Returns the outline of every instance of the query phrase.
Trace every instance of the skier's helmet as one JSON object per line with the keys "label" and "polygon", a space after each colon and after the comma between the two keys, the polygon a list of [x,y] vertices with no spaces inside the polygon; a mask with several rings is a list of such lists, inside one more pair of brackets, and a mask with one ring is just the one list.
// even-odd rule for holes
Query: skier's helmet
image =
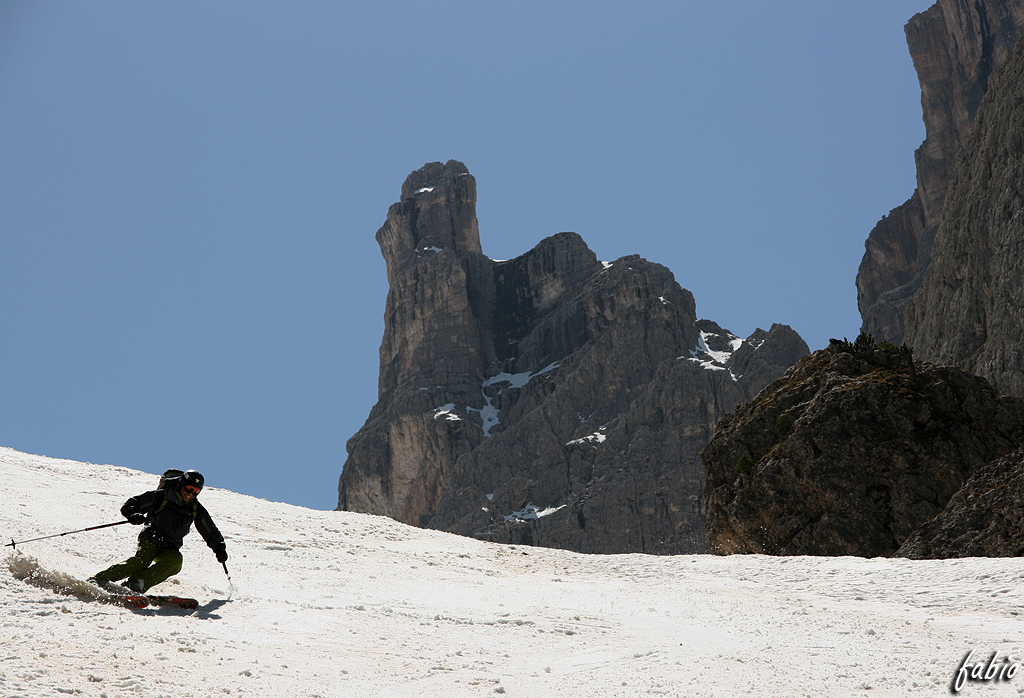
{"label": "skier's helmet", "polygon": [[199,472],[190,469],[181,476],[180,483],[180,487],[183,489],[187,487],[194,487],[197,491],[202,489],[204,485],[204,478]]}

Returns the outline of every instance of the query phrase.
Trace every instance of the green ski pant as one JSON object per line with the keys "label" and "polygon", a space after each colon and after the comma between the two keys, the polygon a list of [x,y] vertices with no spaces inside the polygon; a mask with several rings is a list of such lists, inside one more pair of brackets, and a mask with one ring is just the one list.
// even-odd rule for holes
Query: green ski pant
{"label": "green ski pant", "polygon": [[134,556],[95,575],[96,580],[102,582],[114,582],[127,577],[126,587],[142,593],[181,571],[183,560],[181,552],[174,549],[163,549],[147,539],[140,539]]}

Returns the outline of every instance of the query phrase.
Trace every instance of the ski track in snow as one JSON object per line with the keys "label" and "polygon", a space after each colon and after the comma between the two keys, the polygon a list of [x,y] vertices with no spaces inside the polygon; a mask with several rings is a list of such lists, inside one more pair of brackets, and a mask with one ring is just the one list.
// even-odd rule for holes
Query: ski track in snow
{"label": "ski track in snow", "polygon": [[[951,681],[968,650],[1024,656],[1024,567],[1017,558],[932,561],[815,557],[588,555],[539,548],[497,545],[402,525],[378,516],[308,510],[208,487],[201,497],[228,541],[233,589],[213,555],[194,531],[186,540],[184,570],[153,591],[198,597],[201,606],[194,612],[165,608],[136,611],[99,603],[84,578],[132,553],[137,528],[126,525],[6,548],[0,583],[0,697],[49,696],[272,696],[278,697],[421,696],[621,697],[647,696],[948,696]],[[0,535],[20,540],[115,521],[124,498],[155,487],[156,476],[118,467],[49,459],[0,448],[4,492]],[[1008,696],[1024,694],[1023,672],[1009,681],[968,683],[960,696]]]}

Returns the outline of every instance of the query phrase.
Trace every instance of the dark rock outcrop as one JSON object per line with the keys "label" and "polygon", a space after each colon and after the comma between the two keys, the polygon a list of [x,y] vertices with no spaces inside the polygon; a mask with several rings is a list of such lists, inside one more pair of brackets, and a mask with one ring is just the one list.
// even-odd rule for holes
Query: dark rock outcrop
{"label": "dark rock outcrop", "polygon": [[897,556],[918,559],[968,557],[1012,557],[1024,555],[1024,448],[1019,450],[988,465],[975,474],[950,501],[942,513],[916,530],[897,552]]}
{"label": "dark rock outcrop", "polygon": [[830,347],[806,358],[719,424],[714,437],[700,455],[706,469],[707,535],[711,551],[725,554],[736,553],[890,556],[944,509],[965,483],[985,466],[1024,444],[1024,401],[996,393],[986,381],[955,368],[909,362],[909,352],[871,346],[856,349],[834,340]]}
{"label": "dark rock outcrop", "polygon": [[462,163],[430,164],[409,176],[377,237],[387,264],[389,283],[378,400],[363,428],[351,439],[339,486],[339,509],[387,515],[404,522],[499,541],[513,541],[592,552],[696,552],[704,550],[703,470],[696,456],[710,438],[716,421],[808,353],[807,345],[789,328],[778,324],[743,341],[710,321],[697,321],[693,296],[678,285],[667,268],[634,256],[601,263],[576,233],[555,234],[515,260],[498,262],[481,254],[475,211],[475,182]]}
{"label": "dark rock outcrop", "polygon": [[943,216],[947,193],[957,155],[973,129],[980,104],[989,87],[989,76],[1007,60],[1017,40],[1024,32],[1024,0],[980,0],[968,3],[961,0],[939,0],[932,8],[913,17],[906,26],[908,44],[921,86],[926,139],[914,155],[917,167],[917,188],[910,200],[883,218],[869,235],[857,277],[858,302],[863,322],[863,331],[896,344],[903,342],[906,310],[928,272],[933,255],[932,245]]}
{"label": "dark rock outcrop", "polygon": [[936,236],[929,274],[908,309],[906,340],[924,360],[954,365],[988,379],[998,390],[1024,397],[1024,351],[1020,350],[1024,332],[1024,40],[1006,64],[993,75],[974,130],[963,147],[947,195],[942,223]]}

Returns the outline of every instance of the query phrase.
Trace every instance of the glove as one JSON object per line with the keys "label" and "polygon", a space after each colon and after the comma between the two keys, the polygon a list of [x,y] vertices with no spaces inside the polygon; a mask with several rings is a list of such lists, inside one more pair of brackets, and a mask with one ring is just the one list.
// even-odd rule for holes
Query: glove
{"label": "glove", "polygon": [[215,551],[216,558],[219,563],[224,563],[228,560],[228,555],[225,548],[220,548]]}
{"label": "glove", "polygon": [[139,512],[134,513],[130,514],[126,517],[129,523],[133,525],[140,525],[146,522],[146,515]]}

